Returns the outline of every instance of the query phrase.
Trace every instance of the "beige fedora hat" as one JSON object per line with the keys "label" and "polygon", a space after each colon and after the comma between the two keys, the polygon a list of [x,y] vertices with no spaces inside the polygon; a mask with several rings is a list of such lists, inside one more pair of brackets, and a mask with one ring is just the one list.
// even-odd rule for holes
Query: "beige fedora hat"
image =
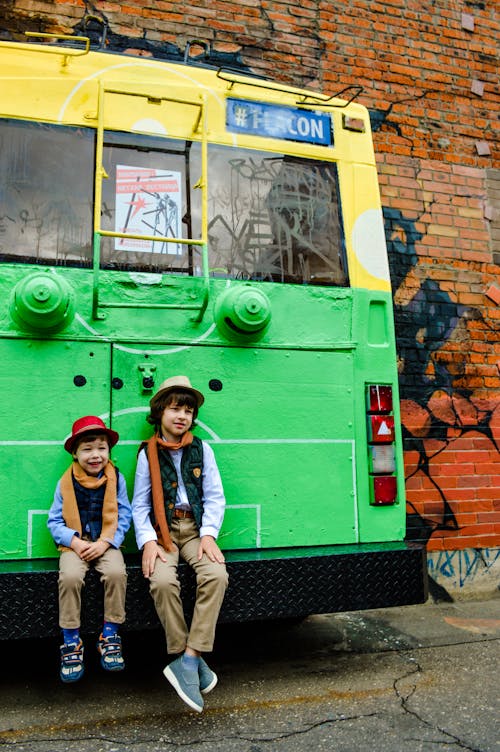
{"label": "beige fedora hat", "polygon": [[203,394],[192,386],[188,377],[183,375],[176,376],[170,377],[161,383],[157,391],[150,401],[150,406],[161,396],[171,391],[178,389],[190,392],[195,396],[199,408],[203,404],[204,400]]}

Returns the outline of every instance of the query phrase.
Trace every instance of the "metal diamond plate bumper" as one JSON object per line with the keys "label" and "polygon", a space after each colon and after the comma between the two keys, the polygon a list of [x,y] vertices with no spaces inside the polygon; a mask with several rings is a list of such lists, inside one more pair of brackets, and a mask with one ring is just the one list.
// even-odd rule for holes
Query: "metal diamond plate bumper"
{"label": "metal diamond plate bumper", "polygon": [[[427,597],[427,572],[425,548],[414,544],[390,544],[326,547],[315,549],[238,552],[225,552],[230,582],[220,615],[220,622],[231,622],[304,617],[310,614],[360,610],[423,603]],[[0,639],[58,636],[57,559],[23,562],[0,562]],[[126,630],[157,628],[159,624],[148,589],[148,583],[142,576],[139,556],[127,557],[128,580]],[[102,587],[97,573],[92,569],[87,576],[82,598],[82,632],[99,633],[102,622]],[[181,564],[180,575],[188,617],[194,599],[194,575]]]}

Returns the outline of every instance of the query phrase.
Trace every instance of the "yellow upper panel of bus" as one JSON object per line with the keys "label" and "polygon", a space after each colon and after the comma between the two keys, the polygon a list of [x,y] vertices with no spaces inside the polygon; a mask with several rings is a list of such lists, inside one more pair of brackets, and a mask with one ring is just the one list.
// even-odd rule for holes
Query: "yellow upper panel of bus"
{"label": "yellow upper panel of bus", "polygon": [[[44,44],[0,42],[0,117],[15,118],[61,124],[164,136],[250,148],[336,162],[338,166],[351,286],[390,291],[381,208],[368,109],[357,103],[328,97],[319,93],[286,86],[240,73],[113,53],[90,51],[85,47]],[[332,135],[330,144],[273,137],[269,128],[264,135],[239,131],[227,125],[228,102],[240,101],[294,109],[304,113],[303,128],[309,127],[308,113],[326,114]]]}
{"label": "yellow upper panel of bus", "polygon": [[[77,50],[54,45],[22,44],[3,42],[0,46],[0,74],[3,96],[0,106],[4,116],[19,117],[71,125],[97,125],[100,86],[104,89],[102,104],[106,128],[124,131],[136,131],[183,138],[200,138],[203,124],[199,109],[205,104],[206,127],[210,142],[255,146],[254,137],[231,133],[226,130],[226,99],[232,97],[331,113],[336,141],[330,158],[373,164],[374,158],[367,109],[354,102],[343,108],[340,98],[324,104],[329,98],[319,93],[275,84],[243,74],[200,67],[118,54],[97,52],[74,55]],[[324,147],[259,137],[259,148],[287,151],[326,159]],[[344,115],[364,121],[366,132],[358,134],[354,142],[351,134],[341,126]]]}

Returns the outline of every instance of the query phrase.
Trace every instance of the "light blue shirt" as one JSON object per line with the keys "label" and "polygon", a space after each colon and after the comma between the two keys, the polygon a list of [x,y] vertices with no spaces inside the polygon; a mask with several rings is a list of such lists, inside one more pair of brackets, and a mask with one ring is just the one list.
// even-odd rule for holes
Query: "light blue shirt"
{"label": "light blue shirt", "polygon": [[[59,481],[57,484],[52,505],[49,511],[47,525],[56,544],[70,548],[72,538],[79,533],[68,527],[65,522],[62,512],[63,501]],[[121,472],[118,472],[117,485],[118,517],[118,523],[116,532],[112,540],[108,538],[108,541],[112,547],[118,548],[122,545],[125,535],[129,529],[132,516],[130,502],[128,496],[125,479]]]}
{"label": "light blue shirt", "polygon": [[[219,533],[223,521],[225,506],[225,498],[221,479],[212,448],[202,440],[203,458],[202,487],[203,491],[203,512],[200,536],[209,535],[216,539]],[[151,521],[152,501],[150,469],[146,453],[143,448],[138,456],[132,505],[132,510],[137,546],[141,550],[148,541],[157,540],[157,535]],[[181,461],[183,449],[169,451],[177,473],[178,479],[176,507],[190,509],[187,494],[181,473]]]}

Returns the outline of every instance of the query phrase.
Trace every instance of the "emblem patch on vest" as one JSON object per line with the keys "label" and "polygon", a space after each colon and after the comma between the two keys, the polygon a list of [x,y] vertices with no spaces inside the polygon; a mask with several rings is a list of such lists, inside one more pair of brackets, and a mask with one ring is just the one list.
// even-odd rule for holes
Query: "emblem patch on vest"
{"label": "emblem patch on vest", "polygon": [[200,474],[202,473],[201,468],[197,467],[193,469],[193,475],[197,478],[198,478],[202,475]]}

